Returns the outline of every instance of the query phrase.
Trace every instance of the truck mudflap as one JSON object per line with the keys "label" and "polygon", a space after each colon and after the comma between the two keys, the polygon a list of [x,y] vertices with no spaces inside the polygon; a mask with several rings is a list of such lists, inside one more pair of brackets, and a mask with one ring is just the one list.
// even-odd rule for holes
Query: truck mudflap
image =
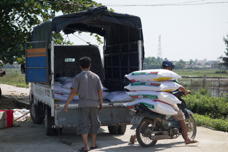
{"label": "truck mudflap", "polygon": [[[130,124],[133,113],[128,109],[121,104],[103,104],[103,109],[99,112],[99,116],[101,123],[102,126],[107,126],[125,124]],[[79,118],[80,116],[78,112],[78,104],[71,104],[73,105],[69,105],[69,107],[68,112],[64,112],[63,109],[64,105],[55,105],[55,126],[58,128],[72,127],[76,127],[80,125],[79,122]]]}

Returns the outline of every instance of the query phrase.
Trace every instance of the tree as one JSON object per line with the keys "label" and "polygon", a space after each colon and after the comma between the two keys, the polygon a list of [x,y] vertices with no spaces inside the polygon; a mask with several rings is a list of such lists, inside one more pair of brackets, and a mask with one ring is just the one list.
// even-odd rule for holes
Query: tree
{"label": "tree", "polygon": [[186,64],[186,62],[181,59],[175,63],[175,69],[181,69],[185,68]]}
{"label": "tree", "polygon": [[163,60],[163,59],[159,57],[155,58],[157,57],[147,57],[144,59],[144,63],[143,68],[146,69],[156,69],[161,68],[161,67]]}
{"label": "tree", "polygon": [[223,57],[222,56],[223,63],[222,64],[227,67],[228,67],[228,34],[224,39],[224,41],[226,45],[226,49],[225,54],[227,56]]}
{"label": "tree", "polygon": [[0,40],[0,59],[4,64],[8,63],[12,63],[16,61],[21,62],[23,61],[24,47],[26,42],[31,36],[31,32],[33,27],[38,24],[47,20],[54,17],[57,12],[62,12],[63,14],[81,11],[94,6],[101,5],[91,0],[33,0],[0,0],[0,29],[1,33]]}

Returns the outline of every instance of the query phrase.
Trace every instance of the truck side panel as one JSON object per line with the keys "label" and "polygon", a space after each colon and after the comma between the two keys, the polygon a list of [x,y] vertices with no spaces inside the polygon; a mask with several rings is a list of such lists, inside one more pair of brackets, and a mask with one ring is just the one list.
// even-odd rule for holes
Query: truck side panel
{"label": "truck side panel", "polygon": [[53,104],[53,99],[52,92],[50,86],[41,84],[38,84],[32,83],[31,87],[32,91],[31,91],[34,98],[35,98],[36,102],[38,101],[50,106]]}
{"label": "truck side panel", "polygon": [[46,84],[49,80],[48,79],[48,56],[47,49],[43,48],[42,48],[30,49],[26,50],[26,67],[25,65],[26,71],[26,81],[29,82],[46,82]]}

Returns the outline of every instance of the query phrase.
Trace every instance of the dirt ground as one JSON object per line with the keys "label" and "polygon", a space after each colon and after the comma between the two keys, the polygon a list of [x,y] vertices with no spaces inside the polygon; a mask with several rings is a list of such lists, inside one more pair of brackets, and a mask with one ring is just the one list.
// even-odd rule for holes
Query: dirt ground
{"label": "dirt ground", "polygon": [[9,85],[4,84],[0,84],[0,87],[2,91],[2,97],[0,99],[0,108],[2,109],[6,109],[23,108],[27,108],[29,107],[25,105],[27,104],[28,106],[28,101],[29,89],[27,88],[21,88]]}
{"label": "dirt ground", "polygon": [[[157,143],[155,147],[143,148],[137,143],[134,145],[128,145],[129,138],[135,131],[131,130],[129,125],[126,132],[124,135],[118,136],[110,135],[108,132],[107,127],[102,127],[98,136],[97,143],[100,148],[90,151],[105,152],[154,152],[152,151],[161,152],[223,152],[227,152],[228,146],[228,133],[216,131],[202,127],[197,127],[198,131],[196,139],[200,142],[199,143],[190,145],[185,145],[182,138],[178,137],[177,139],[167,140],[162,140]],[[44,125],[36,125],[29,121],[19,123],[18,127],[16,127],[5,129],[0,129],[0,152],[76,152],[82,145],[81,139],[79,135],[77,135],[75,129],[64,129],[62,136],[56,136],[50,137],[45,135]],[[28,89],[19,88],[0,84],[0,86],[3,90],[3,98],[0,99],[0,102],[4,102],[0,105],[1,109],[3,105],[10,106],[17,108],[17,99],[20,99],[22,101],[27,101]],[[25,104],[18,104],[22,108]],[[7,92],[7,88],[9,89]]]}

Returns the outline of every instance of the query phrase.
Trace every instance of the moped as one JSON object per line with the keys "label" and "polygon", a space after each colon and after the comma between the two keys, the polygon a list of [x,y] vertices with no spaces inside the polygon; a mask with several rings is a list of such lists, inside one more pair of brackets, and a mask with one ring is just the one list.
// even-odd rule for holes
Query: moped
{"label": "moped", "polygon": [[[177,121],[173,116],[168,116],[157,113],[152,111],[149,106],[142,103],[135,105],[132,107],[127,107],[130,109],[134,112],[133,117],[131,122],[132,126],[131,129],[136,129],[136,138],[139,144],[144,147],[154,146],[157,142],[158,140],[167,139],[174,139],[178,137],[181,133],[181,129],[179,123],[178,119]],[[179,98],[182,102],[178,107],[182,110],[185,116],[185,121],[188,131],[188,137],[193,140],[195,137],[197,132],[196,125],[193,115],[193,114],[188,108],[187,110],[186,103],[181,98],[182,95],[183,97],[183,93],[179,92],[175,92],[174,95]]]}

